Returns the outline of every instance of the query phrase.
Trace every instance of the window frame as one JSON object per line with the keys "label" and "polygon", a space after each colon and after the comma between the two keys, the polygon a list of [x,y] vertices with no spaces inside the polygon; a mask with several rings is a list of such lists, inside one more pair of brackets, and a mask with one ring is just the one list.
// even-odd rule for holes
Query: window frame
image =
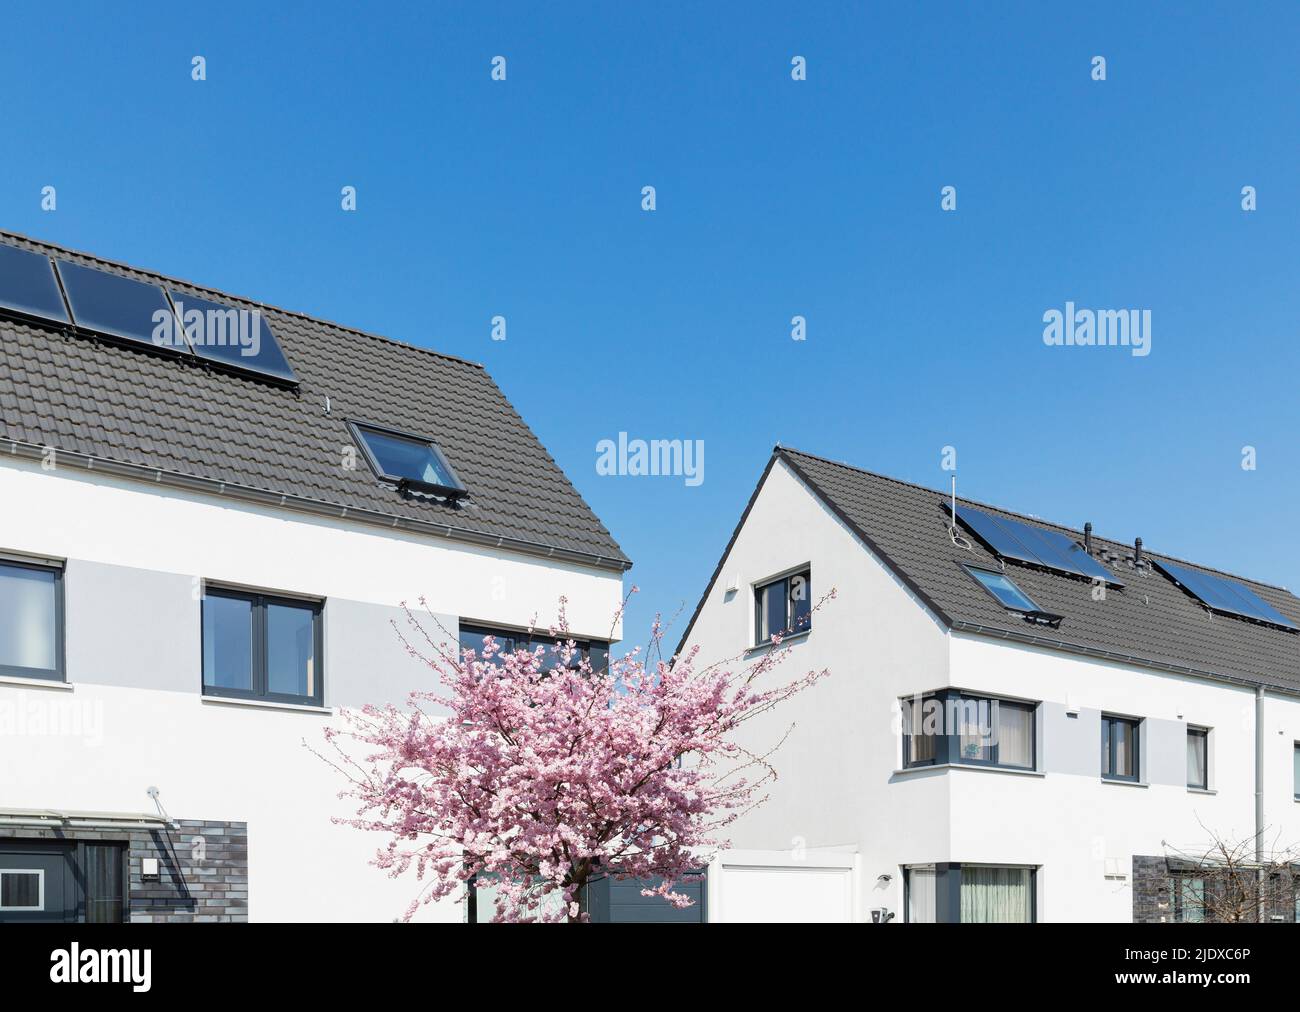
{"label": "window frame", "polygon": [[[928,759],[910,761],[911,739],[917,735],[907,733],[905,718],[902,733],[902,769],[911,769],[945,765],[982,766],[991,768],[1033,772],[1038,771],[1038,710],[1041,703],[984,694],[953,688],[947,688],[920,695],[922,708],[927,700],[937,700],[943,709],[944,733],[932,736],[935,742],[934,755]],[[997,717],[993,731],[993,742],[989,747],[990,758],[967,758],[960,755],[960,733],[947,727],[948,704],[955,700],[959,706],[963,699],[991,705],[997,703]],[[1002,762],[1000,736],[1001,710],[1003,706],[1028,711],[1030,726],[1030,765],[1025,765]],[[903,707],[911,707],[917,697],[909,696],[899,701]]]}
{"label": "window frame", "polygon": [[[981,566],[962,563],[963,567],[980,588],[997,602],[999,606],[1010,612],[1021,614],[1046,614],[1036,602],[1006,573]],[[1026,609],[1012,606],[999,598],[997,594],[975,574],[982,573],[1003,578],[1008,581],[1018,594],[1023,597],[1030,607]]]}
{"label": "window frame", "polygon": [[[1171,919],[1175,923],[1205,923],[1210,921],[1206,907],[1206,897],[1207,883],[1205,877],[1182,873],[1174,873],[1169,876],[1169,907]],[[1187,920],[1187,886],[1191,883],[1200,883],[1199,919]]]}
{"label": "window frame", "polygon": [[1028,889],[1027,902],[1029,917],[1027,923],[1037,923],[1039,882],[1038,877],[1042,865],[1008,864],[990,864],[982,862],[938,862],[929,864],[902,865],[903,880],[902,923],[913,923],[911,916],[911,878],[913,871],[920,869],[933,870],[935,877],[935,908],[932,921],[927,923],[987,923],[983,922],[962,922],[961,917],[961,896],[963,872],[966,868],[990,868],[1008,870],[1022,870],[1028,872]]}
{"label": "window frame", "polygon": [[[323,707],[325,678],[323,620],[324,600],[270,593],[220,585],[205,585],[200,602],[200,675],[202,695],[216,698],[295,705]],[[248,690],[208,685],[206,680],[205,651],[207,640],[207,617],[205,603],[209,596],[247,602],[253,607],[250,614],[252,647],[251,672],[252,689]],[[312,695],[269,692],[268,667],[269,641],[268,637],[267,610],[269,604],[312,609],[313,637],[314,691]]]}
{"label": "window frame", "polygon": [[[1143,719],[1104,713],[1101,716],[1101,731],[1106,734],[1107,749],[1103,756],[1102,779],[1128,783],[1141,783],[1142,766],[1141,731]],[[1117,748],[1117,739],[1110,731],[1116,724],[1125,724],[1132,728],[1132,761],[1133,775],[1114,773]]]}
{"label": "window frame", "polygon": [[[516,650],[526,646],[530,651],[539,646],[545,647],[554,646],[568,639],[572,639],[580,653],[581,658],[587,660],[594,673],[607,671],[609,664],[609,643],[601,640],[568,636],[562,640],[546,635],[540,635],[535,632],[531,635],[526,631],[493,626],[477,622],[459,622],[457,633],[457,658],[465,648],[459,638],[466,633],[479,636],[491,635],[498,640],[509,639],[514,641]],[[493,657],[494,662],[504,650],[499,650]]]}
{"label": "window frame", "polygon": [[55,659],[55,668],[51,669],[25,667],[0,663],[0,677],[33,679],[55,682],[66,682],[66,628],[64,578],[64,566],[56,563],[38,561],[0,554],[0,568],[10,568],[23,569],[53,574],[55,605],[54,613]]}
{"label": "window frame", "polygon": [[1210,728],[1193,725],[1188,725],[1186,729],[1187,738],[1198,737],[1201,743],[1202,757],[1202,766],[1204,773],[1204,782],[1198,784],[1187,782],[1188,789],[1203,790],[1209,790],[1210,777],[1209,760],[1210,756],[1209,745]]}
{"label": "window frame", "polygon": [[[426,436],[359,419],[348,419],[347,423],[354,441],[359,447],[376,477],[383,481],[392,483],[402,490],[409,488],[454,499],[462,498],[468,495],[468,490],[437,442]],[[366,431],[423,445],[431,451],[437,463],[454,484],[450,485],[429,482],[386,472],[365,438]]]}
{"label": "window frame", "polygon": [[939,882],[939,873],[936,865],[932,864],[902,865],[903,888],[902,893],[902,923],[937,923],[937,909],[932,915],[932,921],[913,922],[911,914],[912,886],[912,876],[917,871],[928,871],[934,874],[936,894]]}
{"label": "window frame", "polygon": [[0,912],[9,913],[23,913],[46,912],[45,901],[46,891],[45,868],[1,868],[0,873],[0,878],[9,875],[30,875],[35,874],[37,878],[37,905],[17,906],[10,906],[0,905]]}
{"label": "window frame", "polygon": [[1300,740],[1293,742],[1293,796],[1296,801],[1300,801],[1300,771],[1297,770],[1297,759],[1300,759]]}
{"label": "window frame", "polygon": [[[765,637],[763,631],[766,590],[780,583],[786,583],[785,602],[785,625],[792,624],[794,617],[792,590],[792,580],[799,578],[803,578],[807,587],[811,589],[811,564],[809,563],[786,571],[781,575],[753,584],[754,618],[754,647],[770,646],[772,633]],[[810,632],[812,627],[812,613],[810,600],[808,620],[802,629],[788,629],[780,633],[783,640]]]}

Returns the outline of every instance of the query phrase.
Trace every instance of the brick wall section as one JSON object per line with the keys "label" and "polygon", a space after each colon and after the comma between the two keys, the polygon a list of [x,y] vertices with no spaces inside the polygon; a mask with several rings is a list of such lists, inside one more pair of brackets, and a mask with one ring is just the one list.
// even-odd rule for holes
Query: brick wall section
{"label": "brick wall section", "polygon": [[[130,850],[131,886],[129,902],[131,920],[135,922],[247,922],[248,906],[248,839],[246,823],[181,820],[176,830],[154,830],[132,833]],[[159,858],[159,879],[146,882],[140,878],[141,862],[146,856]]]}
{"label": "brick wall section", "polygon": [[[125,827],[88,829],[1,827],[0,838],[69,841],[99,841],[127,845],[129,873],[127,903],[131,922],[246,922],[248,918],[248,839],[246,823],[192,820],[180,820],[175,829]],[[159,878],[146,881],[142,877],[143,860],[150,857],[159,859]]]}
{"label": "brick wall section", "polygon": [[1141,856],[1135,855],[1132,860],[1133,923],[1165,923],[1173,921],[1169,883],[1170,875],[1165,857]]}

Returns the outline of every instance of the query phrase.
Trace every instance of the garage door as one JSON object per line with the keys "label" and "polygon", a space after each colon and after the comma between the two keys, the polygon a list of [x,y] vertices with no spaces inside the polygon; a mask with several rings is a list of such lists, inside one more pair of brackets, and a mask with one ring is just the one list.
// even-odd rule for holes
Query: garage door
{"label": "garage door", "polygon": [[792,858],[788,852],[733,851],[720,856],[710,869],[710,920],[717,922],[821,922],[846,923],[854,920],[853,903],[855,876],[853,854],[838,854]]}

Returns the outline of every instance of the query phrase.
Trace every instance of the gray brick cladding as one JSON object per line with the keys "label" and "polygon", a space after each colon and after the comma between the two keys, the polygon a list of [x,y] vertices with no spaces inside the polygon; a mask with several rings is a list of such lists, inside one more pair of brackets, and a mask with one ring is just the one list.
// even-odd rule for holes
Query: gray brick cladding
{"label": "gray brick cladding", "polygon": [[[25,839],[75,841],[98,841],[122,844],[128,849],[129,877],[127,904],[131,922],[246,922],[249,914],[247,823],[192,820],[180,820],[174,829],[129,827],[84,829],[0,827],[0,839]],[[148,857],[158,859],[159,877],[146,881],[143,877],[143,861]]]}

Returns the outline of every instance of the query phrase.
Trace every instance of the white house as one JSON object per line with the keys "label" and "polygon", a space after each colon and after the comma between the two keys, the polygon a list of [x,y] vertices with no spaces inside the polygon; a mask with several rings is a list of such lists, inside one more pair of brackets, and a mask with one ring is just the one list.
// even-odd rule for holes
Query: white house
{"label": "white house", "polygon": [[[342,707],[402,702],[413,688],[433,686],[431,670],[406,654],[391,623],[407,628],[400,602],[428,599],[430,634],[471,645],[487,630],[521,635],[536,612],[544,629],[564,595],[572,632],[597,657],[621,631],[612,627],[628,559],[480,365],[19,237],[2,235],[0,259],[0,920],[390,920],[401,913],[418,888],[412,879],[393,881],[369,864],[382,838],[330,823],[354,810],[336,795],[344,780],[311,751]],[[424,917],[460,919],[465,906],[449,903],[427,910]]]}
{"label": "white house", "polygon": [[[1146,551],[1138,539],[1112,540],[957,499],[946,494],[777,446],[686,630],[681,649],[699,648],[701,663],[768,650],[769,634],[787,630],[785,677],[826,666],[831,675],[747,732],[747,745],[770,748],[792,721],[795,729],[772,759],[780,774],[767,803],[734,826],[733,850],[716,858],[708,882],[711,920],[993,921],[1170,921],[1195,918],[1205,878],[1194,859],[1214,838],[1260,844],[1263,859],[1300,842],[1300,601],[1288,591]],[[1296,920],[1294,884],[1288,877],[1269,904],[1268,920]],[[833,586],[838,597],[810,617],[809,606]]]}

